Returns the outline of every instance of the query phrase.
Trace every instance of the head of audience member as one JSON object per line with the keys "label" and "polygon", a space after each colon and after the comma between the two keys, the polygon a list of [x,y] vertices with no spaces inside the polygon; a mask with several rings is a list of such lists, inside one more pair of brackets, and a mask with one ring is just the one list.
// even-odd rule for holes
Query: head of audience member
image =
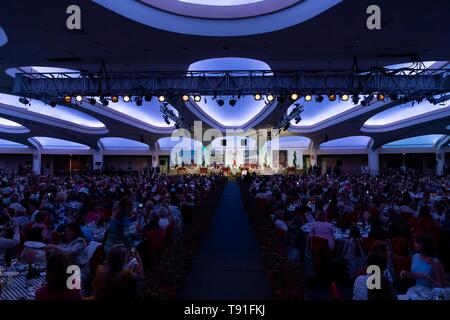
{"label": "head of audience member", "polygon": [[75,223],[70,223],[65,226],[64,236],[66,241],[67,242],[69,243],[83,236],[83,234],[81,230],[80,225]]}
{"label": "head of audience member", "polygon": [[54,292],[61,292],[67,290],[67,283],[68,275],[67,271],[70,264],[70,262],[67,256],[61,252],[55,251],[47,256],[46,271],[46,280],[47,286],[49,291]]}
{"label": "head of audience member", "polygon": [[414,243],[414,250],[419,253],[423,255],[425,257],[434,257],[435,253],[434,243],[433,238],[429,235],[425,234],[421,234],[416,237]]}
{"label": "head of audience member", "polygon": [[361,239],[361,237],[360,228],[357,226],[352,226],[350,229],[350,238],[355,239]]}

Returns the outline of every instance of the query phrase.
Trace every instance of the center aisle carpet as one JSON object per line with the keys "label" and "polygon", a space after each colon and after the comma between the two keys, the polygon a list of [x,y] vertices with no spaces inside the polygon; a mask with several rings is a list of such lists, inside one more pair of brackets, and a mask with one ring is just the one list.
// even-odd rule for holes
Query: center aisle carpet
{"label": "center aisle carpet", "polygon": [[230,181],[225,188],[221,197],[212,221],[210,232],[200,247],[191,272],[188,277],[186,286],[179,294],[178,299],[259,299],[266,299],[270,298],[269,286],[263,269],[259,262],[259,247],[251,223],[243,206],[239,187],[235,181]]}

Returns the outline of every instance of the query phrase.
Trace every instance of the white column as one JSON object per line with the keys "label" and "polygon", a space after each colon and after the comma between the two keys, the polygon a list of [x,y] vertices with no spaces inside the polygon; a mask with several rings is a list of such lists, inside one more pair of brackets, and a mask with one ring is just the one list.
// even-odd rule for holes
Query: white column
{"label": "white column", "polygon": [[440,176],[443,175],[444,168],[445,164],[445,153],[444,148],[441,148],[437,151],[436,156],[436,175]]}
{"label": "white column", "polygon": [[41,168],[42,158],[41,154],[39,150],[38,150],[33,153],[33,174],[40,175],[41,173]]}
{"label": "white column", "polygon": [[317,165],[317,155],[319,147],[319,145],[313,142],[311,142],[310,151],[310,163],[311,167],[315,167],[313,166]]}
{"label": "white column", "polygon": [[151,164],[153,168],[154,168],[158,167],[159,163],[159,155],[158,150],[154,149],[151,152],[152,159],[152,163]]}
{"label": "white column", "polygon": [[94,149],[93,152],[93,161],[92,165],[93,171],[100,170],[103,166],[103,153],[102,149]]}
{"label": "white column", "polygon": [[369,147],[368,154],[368,161],[369,173],[372,175],[378,175],[379,173],[379,152],[378,148],[376,149],[371,148],[373,147]]}

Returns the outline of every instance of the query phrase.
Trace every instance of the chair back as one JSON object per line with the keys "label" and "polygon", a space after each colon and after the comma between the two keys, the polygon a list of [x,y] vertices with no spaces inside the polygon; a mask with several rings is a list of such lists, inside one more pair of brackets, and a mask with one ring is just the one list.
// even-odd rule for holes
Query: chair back
{"label": "chair back", "polygon": [[341,291],[338,287],[336,283],[336,282],[333,281],[330,286],[330,296],[331,300],[344,300],[344,299],[343,295]]}
{"label": "chair back", "polygon": [[402,237],[398,237],[390,239],[388,241],[389,245],[390,244],[392,252],[395,256],[403,256],[407,255],[408,244],[408,240],[406,238]]}
{"label": "chair back", "polygon": [[411,264],[412,260],[410,256],[400,256],[398,257],[394,257],[393,260],[393,265],[395,274],[398,279],[400,275],[400,273],[402,270],[409,271],[411,268]]}
{"label": "chair back", "polygon": [[154,230],[148,231],[145,236],[147,240],[147,245],[148,253],[153,256],[154,255],[160,254],[164,250],[166,246],[165,235],[164,230],[160,229],[156,229]]}

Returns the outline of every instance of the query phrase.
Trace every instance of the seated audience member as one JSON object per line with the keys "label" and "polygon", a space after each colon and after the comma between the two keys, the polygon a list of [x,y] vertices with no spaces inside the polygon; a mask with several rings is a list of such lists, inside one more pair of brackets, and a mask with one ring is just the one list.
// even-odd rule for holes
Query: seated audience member
{"label": "seated audience member", "polygon": [[133,205],[130,199],[126,196],[121,199],[115,206],[113,212],[113,217],[110,219],[108,232],[106,241],[105,246],[105,253],[108,254],[109,250],[115,245],[120,244],[125,245],[129,247],[131,243],[131,238],[128,230],[130,223],[129,217],[132,211]]}
{"label": "seated audience member", "polygon": [[42,233],[43,242],[48,242],[51,238],[51,233],[45,220],[46,216],[46,212],[43,211],[39,211],[35,216],[31,226],[30,233],[33,229],[38,228],[36,229],[41,229]]}
{"label": "seated audience member", "polygon": [[159,219],[158,224],[159,226],[162,230],[166,230],[169,226],[171,224],[170,220],[170,216],[169,211],[166,207],[161,207],[159,210]]}
{"label": "seated audience member", "polygon": [[427,234],[433,236],[435,236],[436,232],[436,226],[431,214],[430,207],[426,205],[425,205],[421,207],[419,211],[419,215],[417,220],[414,224],[414,228],[413,232],[418,235],[421,234]]}
{"label": "seated audience member", "polygon": [[33,223],[35,221],[36,217],[36,216],[39,212],[39,206],[38,202],[34,200],[30,200],[28,203],[28,209],[31,216],[30,215],[30,219]]}
{"label": "seated audience member", "polygon": [[345,260],[347,265],[348,273],[351,278],[360,270],[364,263],[364,253],[362,248],[361,239],[360,229],[356,226],[352,226],[350,229],[350,233],[349,238],[345,240],[344,245],[342,252],[342,256]]}
{"label": "seated audience member", "polygon": [[[107,258],[106,264],[98,267],[97,273],[92,285],[95,292],[94,296],[96,300],[135,300],[138,296],[138,285],[137,280],[142,277],[143,271],[142,265],[139,258],[134,257],[131,259],[127,248],[123,245],[116,245],[111,248]],[[127,268],[131,261],[134,261],[133,270]]]}
{"label": "seated audience member", "polygon": [[275,228],[284,232],[286,232],[288,231],[288,227],[284,220],[284,214],[283,210],[277,210],[274,215],[275,220],[274,223]]}
{"label": "seated audience member", "polygon": [[421,286],[430,288],[439,287],[444,287],[448,284],[448,280],[442,265],[434,254],[434,244],[431,236],[423,234],[416,237],[414,244],[415,253],[412,257],[411,271],[402,270],[400,274],[400,278],[408,278],[416,281],[416,286]]}
{"label": "seated audience member", "polygon": [[303,198],[302,197],[300,206],[296,207],[295,211],[302,214],[305,214],[311,211],[311,208],[306,204],[308,204],[308,200],[307,198]]}
{"label": "seated audience member", "polygon": [[46,253],[44,249],[46,247],[43,236],[44,229],[35,227],[36,228],[32,228],[27,238],[27,240],[24,244],[24,248],[20,255],[20,262],[27,264],[40,264],[45,263],[46,259]]}
{"label": "seated audience member", "polygon": [[382,240],[378,240],[374,242],[373,242],[371,246],[368,251],[368,255],[373,254],[377,254],[383,257],[386,261],[386,267],[383,273],[386,278],[392,283],[394,282],[394,275],[393,264],[392,262],[390,249],[387,242]]}
{"label": "seated audience member", "polygon": [[21,227],[29,223],[30,222],[30,218],[26,215],[26,210],[23,206],[19,204],[19,205],[15,207],[14,211],[15,213],[13,218],[12,219],[13,222]]}
{"label": "seated audience member", "polygon": [[79,259],[86,247],[86,243],[82,236],[82,232],[81,231],[80,226],[74,223],[70,223],[65,227],[64,238],[61,244],[56,246],[52,245],[48,245],[47,248],[50,252],[55,249],[65,254],[69,259],[72,264],[80,265]]}
{"label": "seated audience member", "polygon": [[411,234],[411,228],[409,224],[394,210],[393,209],[389,211],[390,217],[390,222],[388,230],[390,238],[401,237],[408,239],[410,238]]}
{"label": "seated audience member", "polygon": [[316,215],[316,221],[312,224],[310,234],[310,236],[314,236],[325,239],[328,241],[329,246],[329,250],[333,252],[335,244],[334,239],[334,228],[333,224],[330,223],[325,221],[325,212],[322,210],[317,210]]}
{"label": "seated audience member", "polygon": [[300,216],[295,216],[292,221],[288,227],[288,234],[291,245],[295,248],[299,250],[301,250],[303,246],[303,236],[303,232],[301,228],[304,223],[303,220],[304,219]]}
{"label": "seated audience member", "polygon": [[46,283],[35,292],[36,300],[81,300],[81,292],[77,289],[68,289],[67,282],[69,275],[67,272],[70,262],[68,258],[62,252],[55,252],[50,254],[47,260],[46,273]]}
{"label": "seated audience member", "polygon": [[376,266],[381,270],[380,288],[369,289],[367,283],[371,274],[367,274],[358,276],[355,280],[353,290],[353,300],[397,300],[397,296],[392,286],[392,283],[384,276],[384,272],[386,268],[386,261],[384,257],[378,254],[372,253],[367,258],[366,264],[366,268],[372,266]]}
{"label": "seated audience member", "polygon": [[20,235],[19,226],[13,224],[8,216],[2,215],[0,218],[0,233],[1,231],[0,238],[0,264],[4,264],[5,254],[6,250],[16,248],[20,243]]}
{"label": "seated audience member", "polygon": [[381,240],[385,240],[387,239],[389,235],[387,231],[384,227],[380,219],[376,218],[375,218],[373,219],[372,219],[370,228],[369,237],[370,237]]}

